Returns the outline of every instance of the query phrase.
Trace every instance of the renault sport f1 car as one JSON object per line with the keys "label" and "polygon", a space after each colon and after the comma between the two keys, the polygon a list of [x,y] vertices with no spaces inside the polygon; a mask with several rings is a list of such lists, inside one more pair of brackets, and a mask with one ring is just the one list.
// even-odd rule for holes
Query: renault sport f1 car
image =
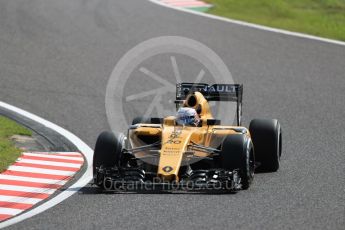
{"label": "renault sport f1 car", "polygon": [[[127,189],[135,184],[136,189],[143,185],[160,186],[164,189],[170,189],[169,185],[173,184],[179,188],[204,189],[211,189],[216,188],[228,191],[235,191],[241,189],[248,189],[254,177],[254,171],[274,172],[278,170],[282,148],[282,132],[279,122],[275,120],[254,119],[250,123],[249,130],[241,125],[243,85],[237,84],[219,84],[211,85],[200,83],[179,83],[176,87],[176,99],[177,115],[163,118],[147,118],[141,117],[135,118],[126,135],[109,132],[104,132],[100,134],[97,140],[94,152],[93,162],[94,184],[106,190]],[[237,102],[236,117],[237,125],[221,125],[221,121],[213,117],[209,103],[211,101],[222,101]]]}

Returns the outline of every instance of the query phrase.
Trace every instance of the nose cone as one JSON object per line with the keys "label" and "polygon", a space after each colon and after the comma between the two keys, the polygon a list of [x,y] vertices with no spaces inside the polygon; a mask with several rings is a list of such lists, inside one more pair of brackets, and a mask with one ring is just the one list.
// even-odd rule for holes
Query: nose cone
{"label": "nose cone", "polygon": [[160,153],[160,158],[158,170],[158,174],[162,179],[170,181],[174,180],[178,180],[178,175],[182,160],[183,160],[183,155],[186,150],[188,144],[191,136],[193,132],[187,129],[177,129],[173,127],[166,127],[163,133],[162,140],[162,147]]}

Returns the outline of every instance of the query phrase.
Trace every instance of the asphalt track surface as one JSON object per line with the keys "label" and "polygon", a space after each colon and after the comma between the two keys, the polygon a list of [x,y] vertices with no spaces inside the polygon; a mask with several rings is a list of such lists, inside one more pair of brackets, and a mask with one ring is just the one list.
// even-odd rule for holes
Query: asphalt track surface
{"label": "asphalt track surface", "polygon": [[118,1],[18,0],[0,1],[0,99],[41,116],[73,132],[92,147],[99,132],[109,128],[104,107],[105,88],[109,77],[117,61],[130,49],[137,44],[152,37],[170,35],[184,36],[202,42],[212,49],[225,61],[232,73],[235,81],[245,84],[244,113],[245,125],[254,117],[279,118],[284,130],[284,148],[280,171],[273,174],[258,174],[251,188],[233,195],[169,194],[97,194],[92,187],[87,187],[58,205],[41,214],[10,227],[14,229],[90,229],[98,228],[115,229],[259,229],[344,229],[344,205],[345,121],[345,47],[327,43],[262,31],[172,10],[141,0]]}

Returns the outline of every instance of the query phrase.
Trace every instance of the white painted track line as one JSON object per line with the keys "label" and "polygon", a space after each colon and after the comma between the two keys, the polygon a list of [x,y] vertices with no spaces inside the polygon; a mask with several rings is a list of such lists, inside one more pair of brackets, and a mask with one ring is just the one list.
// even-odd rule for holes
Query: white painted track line
{"label": "white painted track line", "polygon": [[81,157],[72,157],[66,156],[50,155],[46,154],[30,153],[23,153],[24,157],[25,155],[28,156],[32,156],[44,158],[59,159],[72,160],[83,161],[83,158]]}
{"label": "white painted track line", "polygon": [[311,35],[295,32],[288,31],[286,30],[269,27],[237,20],[225,18],[218,16],[200,12],[187,9],[178,7],[171,6],[165,3],[158,0],[149,0],[150,2],[172,9],[180,11],[185,12],[204,17],[234,24],[242,26],[256,29],[271,32],[287,35],[292,36],[308,39],[317,41],[324,42],[337,45],[345,46],[345,42],[340,41]]}
{"label": "white painted track line", "polygon": [[[80,152],[84,155],[87,167],[83,175],[72,185],[54,197],[45,202],[38,206],[22,214],[0,223],[0,228],[6,227],[31,217],[40,213],[58,204],[69,197],[77,192],[81,188],[88,184],[88,183],[92,178],[92,164],[93,150],[79,138],[70,132],[57,125],[29,112],[28,112],[16,107],[0,101],[0,107],[1,107],[21,115],[45,126],[49,129],[51,129],[63,136],[77,147]],[[49,157],[57,157],[61,159],[67,159],[71,160],[74,158],[79,161],[83,161],[84,159],[73,154],[66,154],[65,156],[47,156]],[[36,153],[32,156],[38,156]],[[39,173],[43,173],[41,169]],[[1,214],[7,214],[5,213],[0,213]],[[45,154],[44,157],[47,157]]]}
{"label": "white painted track line", "polygon": [[59,166],[69,167],[80,168],[81,164],[68,163],[60,162],[45,161],[41,160],[35,160],[19,158],[18,161],[18,162],[23,163],[28,163],[44,165]]}
{"label": "white painted track line", "polygon": [[35,193],[48,194],[52,194],[57,190],[55,189],[43,188],[29,187],[23,186],[5,185],[0,184],[0,189],[14,191],[26,192]]}
{"label": "white painted track line", "polygon": [[23,211],[24,210],[19,209],[9,208],[0,208],[0,214],[13,215],[19,214],[19,213]]}
{"label": "white painted track line", "polygon": [[81,157],[81,154],[77,152],[51,152],[48,154],[52,155],[50,154],[55,154],[63,156],[77,156]]}
{"label": "white painted track line", "polygon": [[34,204],[35,204],[39,202],[43,200],[42,199],[34,198],[22,197],[18,196],[14,196],[0,195],[0,201],[14,202],[17,203]]}
{"label": "white painted track line", "polygon": [[[33,152],[28,154],[35,154],[38,156],[29,156],[24,153],[18,158],[14,164],[10,166],[7,170],[0,175],[0,195],[0,210],[3,208],[19,209],[23,212],[32,208],[33,205],[48,198],[53,194],[61,187],[69,181],[66,179],[57,179],[60,178],[71,178],[79,171],[83,164],[84,160],[76,161],[77,160],[50,158],[43,157],[49,154],[51,155],[58,156],[63,155],[69,158],[74,158],[82,155],[79,153],[57,153],[43,152],[37,153]],[[5,221],[8,219],[13,217],[13,215],[8,213],[0,214],[0,221]],[[18,215],[21,213],[17,213],[14,215]],[[71,162],[78,162],[76,163],[69,163]],[[42,197],[37,198],[38,195]]]}
{"label": "white painted track line", "polygon": [[60,180],[48,179],[40,178],[26,177],[16,176],[4,174],[0,174],[0,179],[13,180],[29,182],[43,183],[52,184],[63,185],[68,181],[64,180]]}
{"label": "white painted track line", "polygon": [[57,175],[66,176],[71,176],[75,174],[75,172],[71,171],[56,170],[48,169],[36,168],[32,167],[20,166],[11,166],[7,169],[10,170],[24,172],[40,173],[45,174]]}

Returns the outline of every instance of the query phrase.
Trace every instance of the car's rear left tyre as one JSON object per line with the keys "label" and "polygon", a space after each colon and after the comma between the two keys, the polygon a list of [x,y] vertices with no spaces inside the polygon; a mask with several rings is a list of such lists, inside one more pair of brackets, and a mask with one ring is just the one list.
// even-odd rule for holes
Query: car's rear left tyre
{"label": "car's rear left tyre", "polygon": [[256,160],[259,164],[258,171],[265,172],[274,172],[278,170],[280,165],[280,160],[282,149],[282,132],[281,127],[278,121],[274,119],[255,119],[251,121],[249,129],[254,146]]}
{"label": "car's rear left tyre", "polygon": [[238,134],[233,134],[235,135],[230,135],[225,138],[223,142],[219,158],[220,162],[222,168],[229,170],[234,170],[238,169],[241,179],[242,189],[248,189],[253,180],[254,176],[254,163],[255,163],[253,147],[251,140],[246,135]]}

